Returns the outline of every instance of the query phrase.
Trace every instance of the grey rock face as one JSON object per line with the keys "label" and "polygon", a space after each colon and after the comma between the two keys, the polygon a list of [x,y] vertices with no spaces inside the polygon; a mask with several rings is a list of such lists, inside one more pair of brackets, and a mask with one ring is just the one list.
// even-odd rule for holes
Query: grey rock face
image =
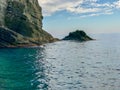
{"label": "grey rock face", "polygon": [[4,12],[6,8],[7,5],[6,0],[0,0],[0,26],[4,25],[4,18],[5,12]]}
{"label": "grey rock face", "polygon": [[41,8],[38,3],[38,0],[0,0],[0,47],[12,47],[25,46],[40,45],[44,43],[54,42],[53,41],[55,40],[49,33],[45,32],[42,28],[42,21],[43,17],[42,15]]}

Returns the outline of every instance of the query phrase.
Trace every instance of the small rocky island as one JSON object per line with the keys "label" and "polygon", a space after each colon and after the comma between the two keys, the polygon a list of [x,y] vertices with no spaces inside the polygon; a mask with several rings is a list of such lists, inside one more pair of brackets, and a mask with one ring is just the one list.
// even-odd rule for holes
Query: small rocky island
{"label": "small rocky island", "polygon": [[65,40],[70,40],[81,41],[85,41],[94,40],[92,38],[87,35],[84,31],[80,30],[76,30],[75,32],[70,32],[69,35],[62,39]]}
{"label": "small rocky island", "polygon": [[51,36],[53,35],[51,35],[42,29],[42,18],[43,20],[42,12],[41,8],[38,3],[38,0],[0,0],[0,47],[18,47],[31,46],[40,45],[42,44],[56,41],[56,39]]}

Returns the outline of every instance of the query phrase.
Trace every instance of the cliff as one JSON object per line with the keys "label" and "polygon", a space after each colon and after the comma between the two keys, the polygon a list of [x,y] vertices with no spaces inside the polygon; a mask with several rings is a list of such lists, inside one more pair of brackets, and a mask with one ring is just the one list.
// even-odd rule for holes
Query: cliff
{"label": "cliff", "polygon": [[42,29],[42,21],[43,17],[41,12],[41,8],[38,3],[38,0],[0,0],[0,47],[12,47],[27,46],[40,45],[45,43],[54,42],[55,40],[51,35]]}
{"label": "cliff", "polygon": [[84,31],[77,30],[74,32],[70,32],[69,35],[62,39],[65,40],[70,40],[81,41],[85,41],[94,40],[92,38],[87,35]]}

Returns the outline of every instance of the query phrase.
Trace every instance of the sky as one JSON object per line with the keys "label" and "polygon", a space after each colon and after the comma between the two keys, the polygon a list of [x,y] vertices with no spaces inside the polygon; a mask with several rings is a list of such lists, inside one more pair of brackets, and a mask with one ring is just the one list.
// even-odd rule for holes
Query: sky
{"label": "sky", "polygon": [[43,22],[43,29],[50,33],[55,37],[61,38],[65,36],[70,32],[77,30],[77,29],[82,30],[83,30],[89,34],[104,33],[120,33],[120,0],[39,0],[39,3],[42,8],[42,12],[44,17]]}

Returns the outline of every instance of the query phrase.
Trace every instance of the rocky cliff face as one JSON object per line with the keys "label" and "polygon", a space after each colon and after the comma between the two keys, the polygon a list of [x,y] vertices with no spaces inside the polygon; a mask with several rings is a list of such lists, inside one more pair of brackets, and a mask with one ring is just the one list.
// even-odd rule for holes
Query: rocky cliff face
{"label": "rocky cliff face", "polygon": [[41,12],[41,8],[38,4],[38,0],[0,0],[0,47],[9,47],[26,46],[39,45],[45,43],[53,42],[55,39],[48,33],[43,30],[42,29],[42,21],[43,17]]}

